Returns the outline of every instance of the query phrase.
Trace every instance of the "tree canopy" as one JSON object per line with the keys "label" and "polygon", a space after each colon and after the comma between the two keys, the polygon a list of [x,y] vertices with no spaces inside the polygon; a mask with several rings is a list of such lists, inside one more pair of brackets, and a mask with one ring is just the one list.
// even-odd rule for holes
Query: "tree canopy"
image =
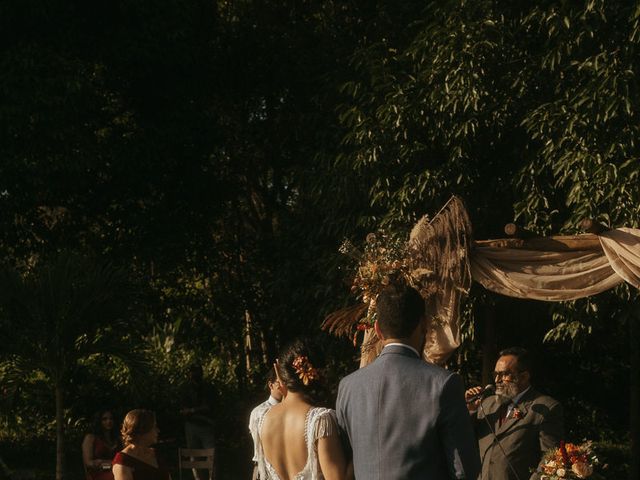
{"label": "tree canopy", "polygon": [[[349,303],[350,263],[337,251],[344,238],[360,244],[368,232],[383,228],[401,237],[422,214],[434,214],[453,193],[465,199],[477,238],[501,237],[503,224],[512,221],[539,234],[578,232],[578,222],[587,216],[611,226],[640,226],[638,44],[640,40],[640,3],[598,0],[522,2],[498,0],[419,2],[306,0],[302,1],[70,1],[8,0],[0,5],[0,127],[0,249],[3,265],[24,279],[65,250],[119,266],[136,286],[131,332],[151,364],[147,392],[134,391],[122,364],[88,358],[80,362],[69,394],[78,400],[64,413],[72,424],[91,414],[88,394],[102,381],[106,399],[121,409],[146,404],[163,412],[170,429],[175,423],[169,392],[179,392],[182,372],[195,360],[204,362],[207,379],[240,402],[223,428],[241,425],[252,400],[261,398],[262,377],[280,346],[295,336],[311,333],[327,345],[335,379],[354,368],[352,347],[318,332],[325,314]],[[559,305],[519,302],[490,295],[475,286],[465,310],[465,344],[451,366],[462,370],[469,382],[477,381],[485,311],[496,312],[499,345],[524,344],[541,354],[546,387],[568,405],[573,433],[612,442],[626,442],[629,372],[629,326],[635,322],[633,296],[625,287],[592,299]],[[567,382],[566,370],[586,379],[595,369],[606,386],[619,385],[623,409],[602,392],[575,391]],[[11,413],[39,403],[34,378],[19,380],[3,397]],[[10,432],[0,443],[26,437],[25,430],[8,414],[0,419]],[[241,453],[241,437],[224,447]],[[8,359],[9,350],[1,350],[0,376]],[[51,431],[42,418],[38,435]]]}

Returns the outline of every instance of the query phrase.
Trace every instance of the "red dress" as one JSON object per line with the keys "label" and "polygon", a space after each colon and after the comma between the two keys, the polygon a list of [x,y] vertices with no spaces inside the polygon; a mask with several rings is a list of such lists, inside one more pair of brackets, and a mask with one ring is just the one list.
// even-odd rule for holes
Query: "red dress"
{"label": "red dress", "polygon": [[[93,458],[103,460],[105,464],[111,462],[115,452],[115,448],[109,447],[103,439],[97,436],[94,437],[93,452]],[[87,468],[87,480],[113,480],[114,478],[111,469],[93,468]]]}
{"label": "red dress", "polygon": [[123,452],[118,452],[115,456],[112,463],[114,465],[118,464],[129,467],[132,470],[133,480],[170,480],[170,473],[168,469],[160,460],[156,454],[156,459],[158,463],[158,468],[151,465]]}

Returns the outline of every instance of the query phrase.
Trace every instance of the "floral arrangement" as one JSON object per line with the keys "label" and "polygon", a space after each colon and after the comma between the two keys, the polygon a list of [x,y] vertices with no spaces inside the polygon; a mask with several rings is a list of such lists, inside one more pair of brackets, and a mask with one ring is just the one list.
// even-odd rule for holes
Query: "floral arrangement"
{"label": "floral arrangement", "polygon": [[462,199],[453,195],[431,220],[426,214],[413,226],[408,237],[389,234],[383,231],[368,234],[362,249],[357,248],[347,239],[340,248],[340,252],[349,256],[357,265],[351,281],[351,290],[360,302],[339,309],[327,315],[321,328],[334,335],[352,337],[356,347],[359,335],[363,331],[361,347],[361,367],[374,360],[381,348],[380,341],[372,328],[375,323],[377,297],[386,286],[399,280],[415,288],[430,306],[432,316],[427,320],[430,333],[427,337],[424,352],[428,361],[442,365],[456,348],[448,339],[457,338],[461,300],[468,294],[472,282],[469,255],[472,238],[471,225]]}
{"label": "floral arrangement", "polygon": [[400,276],[410,279],[410,271],[407,259],[407,246],[406,241],[383,232],[367,234],[363,251],[358,250],[350,241],[346,240],[340,247],[340,252],[359,262],[351,286],[351,292],[356,294],[366,307],[366,314],[361,317],[356,326],[356,331],[370,330],[375,322],[376,300],[383,288],[389,284],[392,278]]}
{"label": "floral arrangement", "polygon": [[305,386],[309,385],[310,382],[317,380],[319,376],[318,372],[306,356],[299,355],[293,360],[292,365],[296,373]]}
{"label": "floral arrangement", "polygon": [[541,480],[554,480],[585,479],[593,476],[593,479],[601,477],[594,475],[594,466],[599,465],[599,460],[593,451],[592,442],[588,441],[578,445],[571,443],[560,442],[560,447],[549,450],[544,456],[538,471],[539,471]]}

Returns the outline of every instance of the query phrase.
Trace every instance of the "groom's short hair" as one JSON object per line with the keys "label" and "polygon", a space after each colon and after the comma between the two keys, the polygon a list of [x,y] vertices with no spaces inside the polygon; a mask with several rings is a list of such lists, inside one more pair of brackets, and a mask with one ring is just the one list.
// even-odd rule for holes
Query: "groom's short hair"
{"label": "groom's short hair", "polygon": [[425,304],[423,299],[417,290],[405,284],[393,284],[384,288],[377,298],[377,302],[376,313],[378,325],[381,332],[386,338],[408,338],[418,326],[425,313]]}

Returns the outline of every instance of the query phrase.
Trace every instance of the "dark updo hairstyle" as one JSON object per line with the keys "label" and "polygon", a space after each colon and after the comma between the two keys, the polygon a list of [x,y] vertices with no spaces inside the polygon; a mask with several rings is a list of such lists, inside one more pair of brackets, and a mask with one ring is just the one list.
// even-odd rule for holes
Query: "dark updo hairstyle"
{"label": "dark updo hairstyle", "polygon": [[126,446],[136,443],[138,437],[147,433],[150,432],[156,423],[155,413],[149,410],[139,409],[135,409],[127,413],[123,422],[120,433],[124,444]]}
{"label": "dark updo hairstyle", "polygon": [[[281,380],[288,390],[302,395],[307,402],[315,406],[325,405],[327,399],[324,376],[321,369],[323,365],[323,356],[316,347],[315,348],[309,339],[297,339],[284,348],[278,358],[278,371]],[[313,378],[309,378],[306,386],[303,379],[303,375],[294,365],[296,360],[305,359],[303,367],[308,368],[312,368],[314,373]]]}

